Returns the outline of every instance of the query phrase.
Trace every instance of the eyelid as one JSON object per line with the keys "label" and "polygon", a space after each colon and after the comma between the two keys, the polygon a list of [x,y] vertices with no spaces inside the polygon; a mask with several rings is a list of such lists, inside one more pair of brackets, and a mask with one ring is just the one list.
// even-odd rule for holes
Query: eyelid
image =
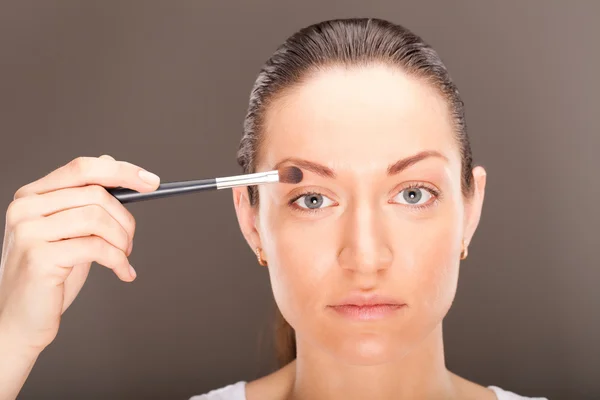
{"label": "eyelid", "polygon": [[[303,187],[305,188],[299,188],[291,192],[292,196],[287,202],[287,206],[299,215],[311,216],[315,215],[328,215],[326,214],[322,214],[339,205],[339,203],[334,196],[329,195],[328,191],[320,188]],[[312,209],[303,207],[295,203],[303,197],[313,194],[317,194],[327,198],[333,203],[325,207]]]}
{"label": "eyelid", "polygon": [[[410,181],[397,185],[390,193],[388,203],[402,205],[415,210],[429,207],[438,203],[443,197],[443,192],[434,185],[428,182],[422,181]],[[310,213],[321,212],[325,210],[339,205],[339,202],[330,190],[316,186],[307,186],[303,187],[297,187],[288,194],[286,202],[288,206],[296,208],[297,211]],[[393,201],[393,198],[403,191],[411,188],[420,188],[426,190],[431,194],[433,201],[430,200],[427,204],[419,205],[406,205]],[[328,198],[334,203],[326,207],[314,209],[300,207],[293,204],[302,197],[311,194],[317,194]]]}
{"label": "eyelid", "polygon": [[288,203],[291,204],[299,198],[304,195],[311,194],[317,194],[325,196],[332,200],[336,205],[339,203],[335,195],[328,190],[322,187],[312,186],[307,186],[303,187],[298,187],[291,191],[288,195]]}
{"label": "eyelid", "polygon": [[[304,211],[317,211],[336,206],[338,203],[336,202],[328,196],[320,193],[312,192],[306,192],[308,193],[301,194],[290,201],[290,204],[303,210]],[[326,199],[330,202],[333,203],[319,208],[312,209],[308,207],[304,207],[300,205],[297,204],[299,200],[303,198],[304,197],[309,197],[312,195],[318,195]]]}
{"label": "eyelid", "polygon": [[389,197],[394,197],[400,193],[404,190],[415,188],[421,188],[429,191],[432,195],[437,197],[441,197],[441,190],[434,185],[424,181],[411,181],[409,182],[405,182],[396,186],[390,192]]}
{"label": "eyelid", "polygon": [[[400,190],[396,189],[393,193],[396,193],[388,201],[388,203],[403,206],[410,210],[418,211],[430,208],[436,206],[443,198],[442,192],[433,185],[425,182],[416,182],[407,183],[402,184]],[[416,188],[427,190],[430,193],[431,197],[426,203],[422,204],[418,204],[410,205],[394,201],[392,200],[405,190]]]}
{"label": "eyelid", "polygon": [[403,197],[399,195],[408,189],[414,190],[415,189],[419,189],[427,193],[425,196],[429,196],[426,203],[422,204],[406,204],[400,201],[393,201],[393,203],[396,203],[409,206],[418,206],[426,204],[432,199],[436,200],[436,197],[434,193],[423,187],[420,187],[416,188],[410,188],[404,189],[399,192],[389,201],[392,202],[392,200],[400,199]]}

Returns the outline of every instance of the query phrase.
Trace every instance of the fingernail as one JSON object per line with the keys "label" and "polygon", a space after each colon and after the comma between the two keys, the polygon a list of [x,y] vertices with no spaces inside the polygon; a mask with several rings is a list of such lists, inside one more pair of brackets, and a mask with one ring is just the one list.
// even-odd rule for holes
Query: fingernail
{"label": "fingernail", "polygon": [[129,269],[130,275],[133,277],[131,278],[136,278],[137,275],[135,270],[134,269],[131,265],[129,265]]}
{"label": "fingernail", "polygon": [[156,175],[152,173],[145,170],[140,170],[139,173],[140,178],[149,185],[154,186],[160,182],[160,178]]}

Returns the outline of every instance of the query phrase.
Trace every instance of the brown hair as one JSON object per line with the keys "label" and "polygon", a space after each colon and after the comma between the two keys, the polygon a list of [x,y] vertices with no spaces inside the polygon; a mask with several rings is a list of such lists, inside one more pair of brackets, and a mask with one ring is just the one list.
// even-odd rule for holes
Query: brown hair
{"label": "brown hair", "polygon": [[[461,187],[463,196],[468,197],[473,194],[472,153],[466,129],[464,104],[442,61],[436,52],[418,36],[402,26],[377,18],[352,18],[324,21],[304,28],[289,37],[266,62],[260,71],[251,92],[248,109],[243,128],[243,135],[238,152],[238,162],[245,173],[255,172],[261,142],[265,111],[270,103],[284,92],[299,84],[317,70],[332,66],[347,66],[385,64],[399,68],[409,75],[427,82],[441,94],[447,103],[454,126],[455,135],[462,161]],[[276,332],[276,352],[280,365],[284,365],[296,358],[295,332],[276,307],[277,311]],[[258,201],[257,187],[248,187],[250,204],[256,205]]]}

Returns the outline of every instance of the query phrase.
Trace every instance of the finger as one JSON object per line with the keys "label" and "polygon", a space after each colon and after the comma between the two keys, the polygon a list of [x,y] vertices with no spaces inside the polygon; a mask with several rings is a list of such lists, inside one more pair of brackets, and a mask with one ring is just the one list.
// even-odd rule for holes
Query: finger
{"label": "finger", "polygon": [[14,196],[15,199],[36,194],[41,194],[69,187],[77,187],[92,184],[96,184],[106,187],[124,187],[140,192],[149,192],[155,190],[160,182],[160,178],[138,166],[124,161],[115,161],[105,158],[79,157],[41,178],[18,189]]}
{"label": "finger", "polygon": [[102,207],[124,228],[128,235],[130,242],[132,241],[135,233],[135,219],[131,213],[113,196],[108,193],[102,186],[96,185],[89,185],[84,187],[62,189],[40,195],[32,196],[27,196],[16,200],[11,203],[7,212],[6,221],[8,227],[13,227],[22,222],[29,220],[47,216],[63,211],[88,205],[97,205]]}
{"label": "finger", "polygon": [[131,274],[129,262],[124,252],[110,244],[101,238],[96,236],[88,236],[49,243],[45,252],[48,260],[52,260],[52,267],[58,267],[64,269],[67,276],[74,265],[84,264],[94,262],[113,270],[116,275],[123,281],[130,282],[135,279],[135,271]]}
{"label": "finger", "polygon": [[98,158],[102,158],[112,160],[114,161],[115,160],[112,156],[108,155],[104,154],[106,155],[102,155]]}
{"label": "finger", "polygon": [[100,237],[113,246],[127,252],[130,240],[126,231],[103,207],[96,205],[86,205],[86,206],[70,209],[53,214],[47,217],[23,222],[15,227],[15,234],[20,242],[33,242],[40,241],[53,242],[71,238],[89,236],[94,235]]}

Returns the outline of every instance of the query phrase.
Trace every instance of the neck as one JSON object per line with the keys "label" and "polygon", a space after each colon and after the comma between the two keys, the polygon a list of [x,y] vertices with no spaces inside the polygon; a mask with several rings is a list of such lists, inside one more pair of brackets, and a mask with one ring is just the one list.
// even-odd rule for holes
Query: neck
{"label": "neck", "polygon": [[396,400],[409,399],[451,399],[456,397],[456,390],[452,376],[445,366],[442,330],[440,323],[429,336],[408,354],[400,359],[395,359],[383,364],[371,366],[359,366],[345,364],[318,349],[299,341],[297,359],[294,363],[294,381],[288,399],[293,400],[316,399],[392,399]]}

